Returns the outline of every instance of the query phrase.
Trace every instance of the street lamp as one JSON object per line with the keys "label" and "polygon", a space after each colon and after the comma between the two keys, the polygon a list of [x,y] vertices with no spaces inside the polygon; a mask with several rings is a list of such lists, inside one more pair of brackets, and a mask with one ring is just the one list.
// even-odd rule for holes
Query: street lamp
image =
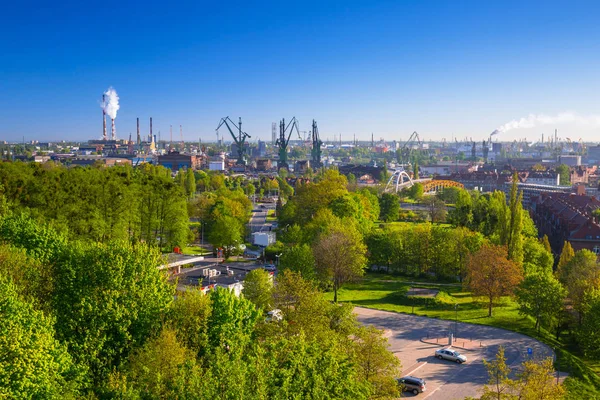
{"label": "street lamp", "polygon": [[283,254],[281,253],[279,254],[277,254],[276,257],[276,266],[279,267],[279,257]]}
{"label": "street lamp", "polygon": [[456,338],[457,335],[457,316],[458,304],[455,304],[454,309],[455,307],[455,329],[454,334]]}

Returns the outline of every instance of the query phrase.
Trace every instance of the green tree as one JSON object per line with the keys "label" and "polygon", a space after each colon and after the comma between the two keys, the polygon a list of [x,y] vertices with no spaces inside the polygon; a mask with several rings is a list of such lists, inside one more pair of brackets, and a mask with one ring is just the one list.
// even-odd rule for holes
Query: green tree
{"label": "green tree", "polygon": [[213,246],[215,248],[223,248],[225,258],[228,258],[242,241],[242,227],[238,220],[230,216],[222,216],[217,218],[212,227],[209,234],[209,241]]}
{"label": "green tree", "polygon": [[244,279],[244,287],[242,292],[246,299],[250,300],[256,307],[264,311],[269,311],[271,308],[272,299],[273,279],[269,273],[263,269],[256,269],[249,272]]}
{"label": "green tree", "polygon": [[573,308],[579,313],[580,322],[587,306],[586,301],[586,292],[600,289],[600,269],[598,266],[596,254],[588,250],[584,249],[575,253],[575,256],[563,267],[557,271],[558,278],[564,285],[568,292],[568,296],[571,300],[573,304]]}
{"label": "green tree", "polygon": [[523,241],[523,268],[525,275],[536,273],[547,273],[551,274],[554,262],[554,259],[551,253],[546,250],[543,244],[539,242],[537,238],[527,237]]}
{"label": "green tree", "polygon": [[598,328],[600,325],[600,291],[592,289],[588,291],[584,294],[582,311],[583,315],[579,329],[577,329],[576,334],[577,341],[583,352],[588,357],[596,359],[600,356],[600,332]]}
{"label": "green tree", "polygon": [[255,327],[261,315],[261,313],[250,300],[243,297],[238,297],[229,289],[218,288],[210,293],[210,297],[212,301],[212,312],[209,318],[208,329],[208,335],[209,345],[214,349],[218,347],[237,354],[244,351],[246,347],[251,341],[254,333]]}
{"label": "green tree", "polygon": [[373,397],[396,397],[399,395],[397,382],[395,378],[399,376],[401,365],[400,361],[394,354],[389,351],[389,344],[387,338],[383,336],[383,332],[372,326],[359,327],[355,335],[355,352],[359,354],[358,361],[359,372],[365,380],[371,384],[373,388]]}
{"label": "green tree", "polygon": [[507,241],[506,243],[508,247],[508,259],[513,261],[519,265],[521,265],[523,261],[523,245],[522,230],[523,226],[522,221],[522,216],[523,212],[522,207],[522,192],[518,192],[518,175],[515,171],[513,175],[513,181],[511,191],[509,207],[510,215],[508,219],[508,230]]}
{"label": "green tree", "polygon": [[509,377],[511,371],[509,366],[506,363],[506,359],[503,345],[500,346],[497,353],[494,361],[488,361],[484,359],[483,362],[487,370],[488,376],[489,377],[488,384],[484,386],[483,393],[480,400],[490,400],[495,399],[499,400],[504,399],[509,399],[514,386],[514,382]]}
{"label": "green tree", "polygon": [[313,248],[313,252],[315,259],[317,274],[322,281],[331,283],[334,291],[334,302],[337,302],[337,296],[339,288],[346,282],[351,281],[363,275],[366,265],[366,248],[359,233],[350,229],[336,229],[328,233],[322,235],[318,240]]}
{"label": "green tree", "polygon": [[532,316],[535,320],[535,327],[539,332],[541,322],[544,322],[547,326],[551,327],[555,326],[558,321],[563,310],[563,302],[566,295],[566,291],[557,279],[550,273],[535,273],[527,276],[515,291],[520,313],[526,315]]}
{"label": "green tree", "polygon": [[282,271],[287,269],[299,273],[305,280],[314,280],[316,277],[314,256],[312,250],[308,244],[298,244],[293,246],[285,248],[279,260],[279,269]]}
{"label": "green tree", "polygon": [[168,325],[172,327],[175,331],[178,339],[183,345],[199,354],[206,350],[208,343],[207,331],[208,329],[208,320],[212,311],[212,304],[210,298],[199,290],[189,290],[182,293],[178,293],[177,300],[173,302],[168,316]]}
{"label": "green tree", "polygon": [[[469,192],[463,189],[459,189],[456,194],[455,206],[453,210],[449,214],[449,219],[452,224],[456,226],[471,226],[473,219],[473,209],[472,198],[469,193]],[[445,192],[451,189],[455,188],[449,188],[443,191]]]}
{"label": "green tree", "polygon": [[556,171],[559,175],[559,184],[564,186],[568,186],[571,184],[570,179],[570,169],[568,165],[564,164],[560,164],[557,168],[556,166]]}
{"label": "green tree", "polygon": [[422,184],[420,183],[416,183],[409,188],[411,189],[408,189],[408,193],[409,197],[415,200],[419,200],[423,197],[424,193],[424,189]]}
{"label": "green tree", "polygon": [[23,301],[19,297],[16,289],[12,283],[0,280],[0,398],[42,398],[46,399],[75,398],[79,388],[79,374],[64,346],[54,337],[53,320],[34,308],[31,304]]}
{"label": "green tree", "polygon": [[66,343],[75,361],[88,369],[89,376],[97,384],[105,381],[108,373],[114,368],[119,368],[135,346],[143,344],[148,337],[160,329],[163,316],[173,300],[174,290],[157,266],[163,263],[157,250],[143,245],[134,246],[126,242],[117,242],[105,244],[71,242],[54,264],[54,281],[53,306],[56,316],[57,338]]}
{"label": "green tree", "polygon": [[379,218],[385,222],[396,221],[398,218],[400,207],[399,199],[396,195],[389,193],[383,193],[379,199],[380,213]]}
{"label": "green tree", "polygon": [[419,169],[418,162],[415,162],[413,166],[413,178],[414,180],[418,180],[419,178]]}
{"label": "green tree", "polygon": [[540,361],[534,360],[528,360],[523,363],[523,370],[518,375],[518,380],[516,384],[516,389],[518,393],[516,398],[524,400],[559,400],[564,398],[565,392],[564,386],[555,382],[553,377],[554,369],[552,357]]}
{"label": "green tree", "polygon": [[196,191],[196,183],[194,171],[190,168],[186,170],[185,177],[185,189],[188,197],[192,197],[195,195]]}
{"label": "green tree", "polygon": [[426,206],[430,219],[432,223],[439,223],[445,221],[447,212],[445,204],[442,200],[435,196],[428,196],[423,199],[423,204]]}
{"label": "green tree", "polygon": [[571,245],[568,241],[565,241],[561,252],[557,267],[556,274],[560,277],[565,267],[575,255],[575,253]]}
{"label": "green tree", "polygon": [[544,235],[542,239],[541,238],[541,242],[545,249],[548,253],[552,254],[552,250],[551,246],[549,242],[549,239],[547,235]]}

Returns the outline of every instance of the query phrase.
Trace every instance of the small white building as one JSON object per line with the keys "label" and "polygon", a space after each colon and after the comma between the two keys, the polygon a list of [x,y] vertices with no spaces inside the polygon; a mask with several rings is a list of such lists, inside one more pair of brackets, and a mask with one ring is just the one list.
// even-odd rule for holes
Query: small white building
{"label": "small white building", "polygon": [[269,246],[271,244],[275,243],[276,239],[275,233],[273,232],[256,232],[252,234],[253,242],[254,245],[265,247]]}
{"label": "small white building", "polygon": [[225,169],[225,162],[222,160],[218,161],[210,161],[209,164],[209,170],[212,171],[224,171]]}

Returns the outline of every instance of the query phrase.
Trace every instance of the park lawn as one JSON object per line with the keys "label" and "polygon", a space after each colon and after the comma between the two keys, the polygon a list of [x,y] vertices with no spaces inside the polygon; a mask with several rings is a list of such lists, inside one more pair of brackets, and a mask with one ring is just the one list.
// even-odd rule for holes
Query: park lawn
{"label": "park lawn", "polygon": [[211,254],[211,252],[199,246],[187,246],[182,249],[182,254],[187,255],[192,255],[196,256],[209,255]]}
{"label": "park lawn", "polygon": [[269,222],[273,222],[277,221],[277,217],[275,216],[275,212],[277,211],[270,209],[272,210],[268,210],[266,221]]}
{"label": "park lawn", "polygon": [[[427,282],[420,279],[374,273],[367,273],[360,282],[346,284],[338,292],[338,302],[351,302],[353,305],[387,311],[398,312],[448,320],[452,321],[456,318],[462,322],[492,326],[522,333],[540,340],[558,351],[560,369],[579,379],[567,379],[565,383],[569,394],[566,398],[600,398],[600,362],[586,359],[580,355],[578,349],[557,341],[551,332],[542,329],[538,333],[534,328],[534,319],[520,315],[515,301],[509,297],[501,298],[493,308],[492,317],[488,317],[487,304],[484,299],[473,297],[458,284],[448,284]],[[437,302],[432,299],[407,297],[405,293],[411,287],[430,288],[439,290]],[[328,292],[324,294],[328,300],[333,300],[333,292]],[[458,311],[453,307],[458,304]]]}

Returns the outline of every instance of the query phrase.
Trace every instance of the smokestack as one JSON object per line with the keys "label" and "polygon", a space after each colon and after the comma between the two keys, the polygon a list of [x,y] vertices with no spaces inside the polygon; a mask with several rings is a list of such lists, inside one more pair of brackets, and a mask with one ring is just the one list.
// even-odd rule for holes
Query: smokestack
{"label": "smokestack", "polygon": [[106,119],[106,112],[104,107],[105,101],[105,97],[106,97],[103,93],[102,101],[103,107],[103,140],[107,140],[107,136]]}
{"label": "smokestack", "polygon": [[150,138],[149,138],[150,140],[148,141],[152,142],[153,140],[152,125],[152,117],[150,117]]}
{"label": "smokestack", "polygon": [[111,118],[111,140],[116,140],[116,136],[115,123],[114,119]]}
{"label": "smokestack", "polygon": [[139,118],[138,116],[137,121],[137,134],[136,141],[138,145],[141,143],[140,131]]}
{"label": "smokestack", "polygon": [[171,151],[173,146],[172,143],[172,125],[170,125],[170,137],[169,152]]}

